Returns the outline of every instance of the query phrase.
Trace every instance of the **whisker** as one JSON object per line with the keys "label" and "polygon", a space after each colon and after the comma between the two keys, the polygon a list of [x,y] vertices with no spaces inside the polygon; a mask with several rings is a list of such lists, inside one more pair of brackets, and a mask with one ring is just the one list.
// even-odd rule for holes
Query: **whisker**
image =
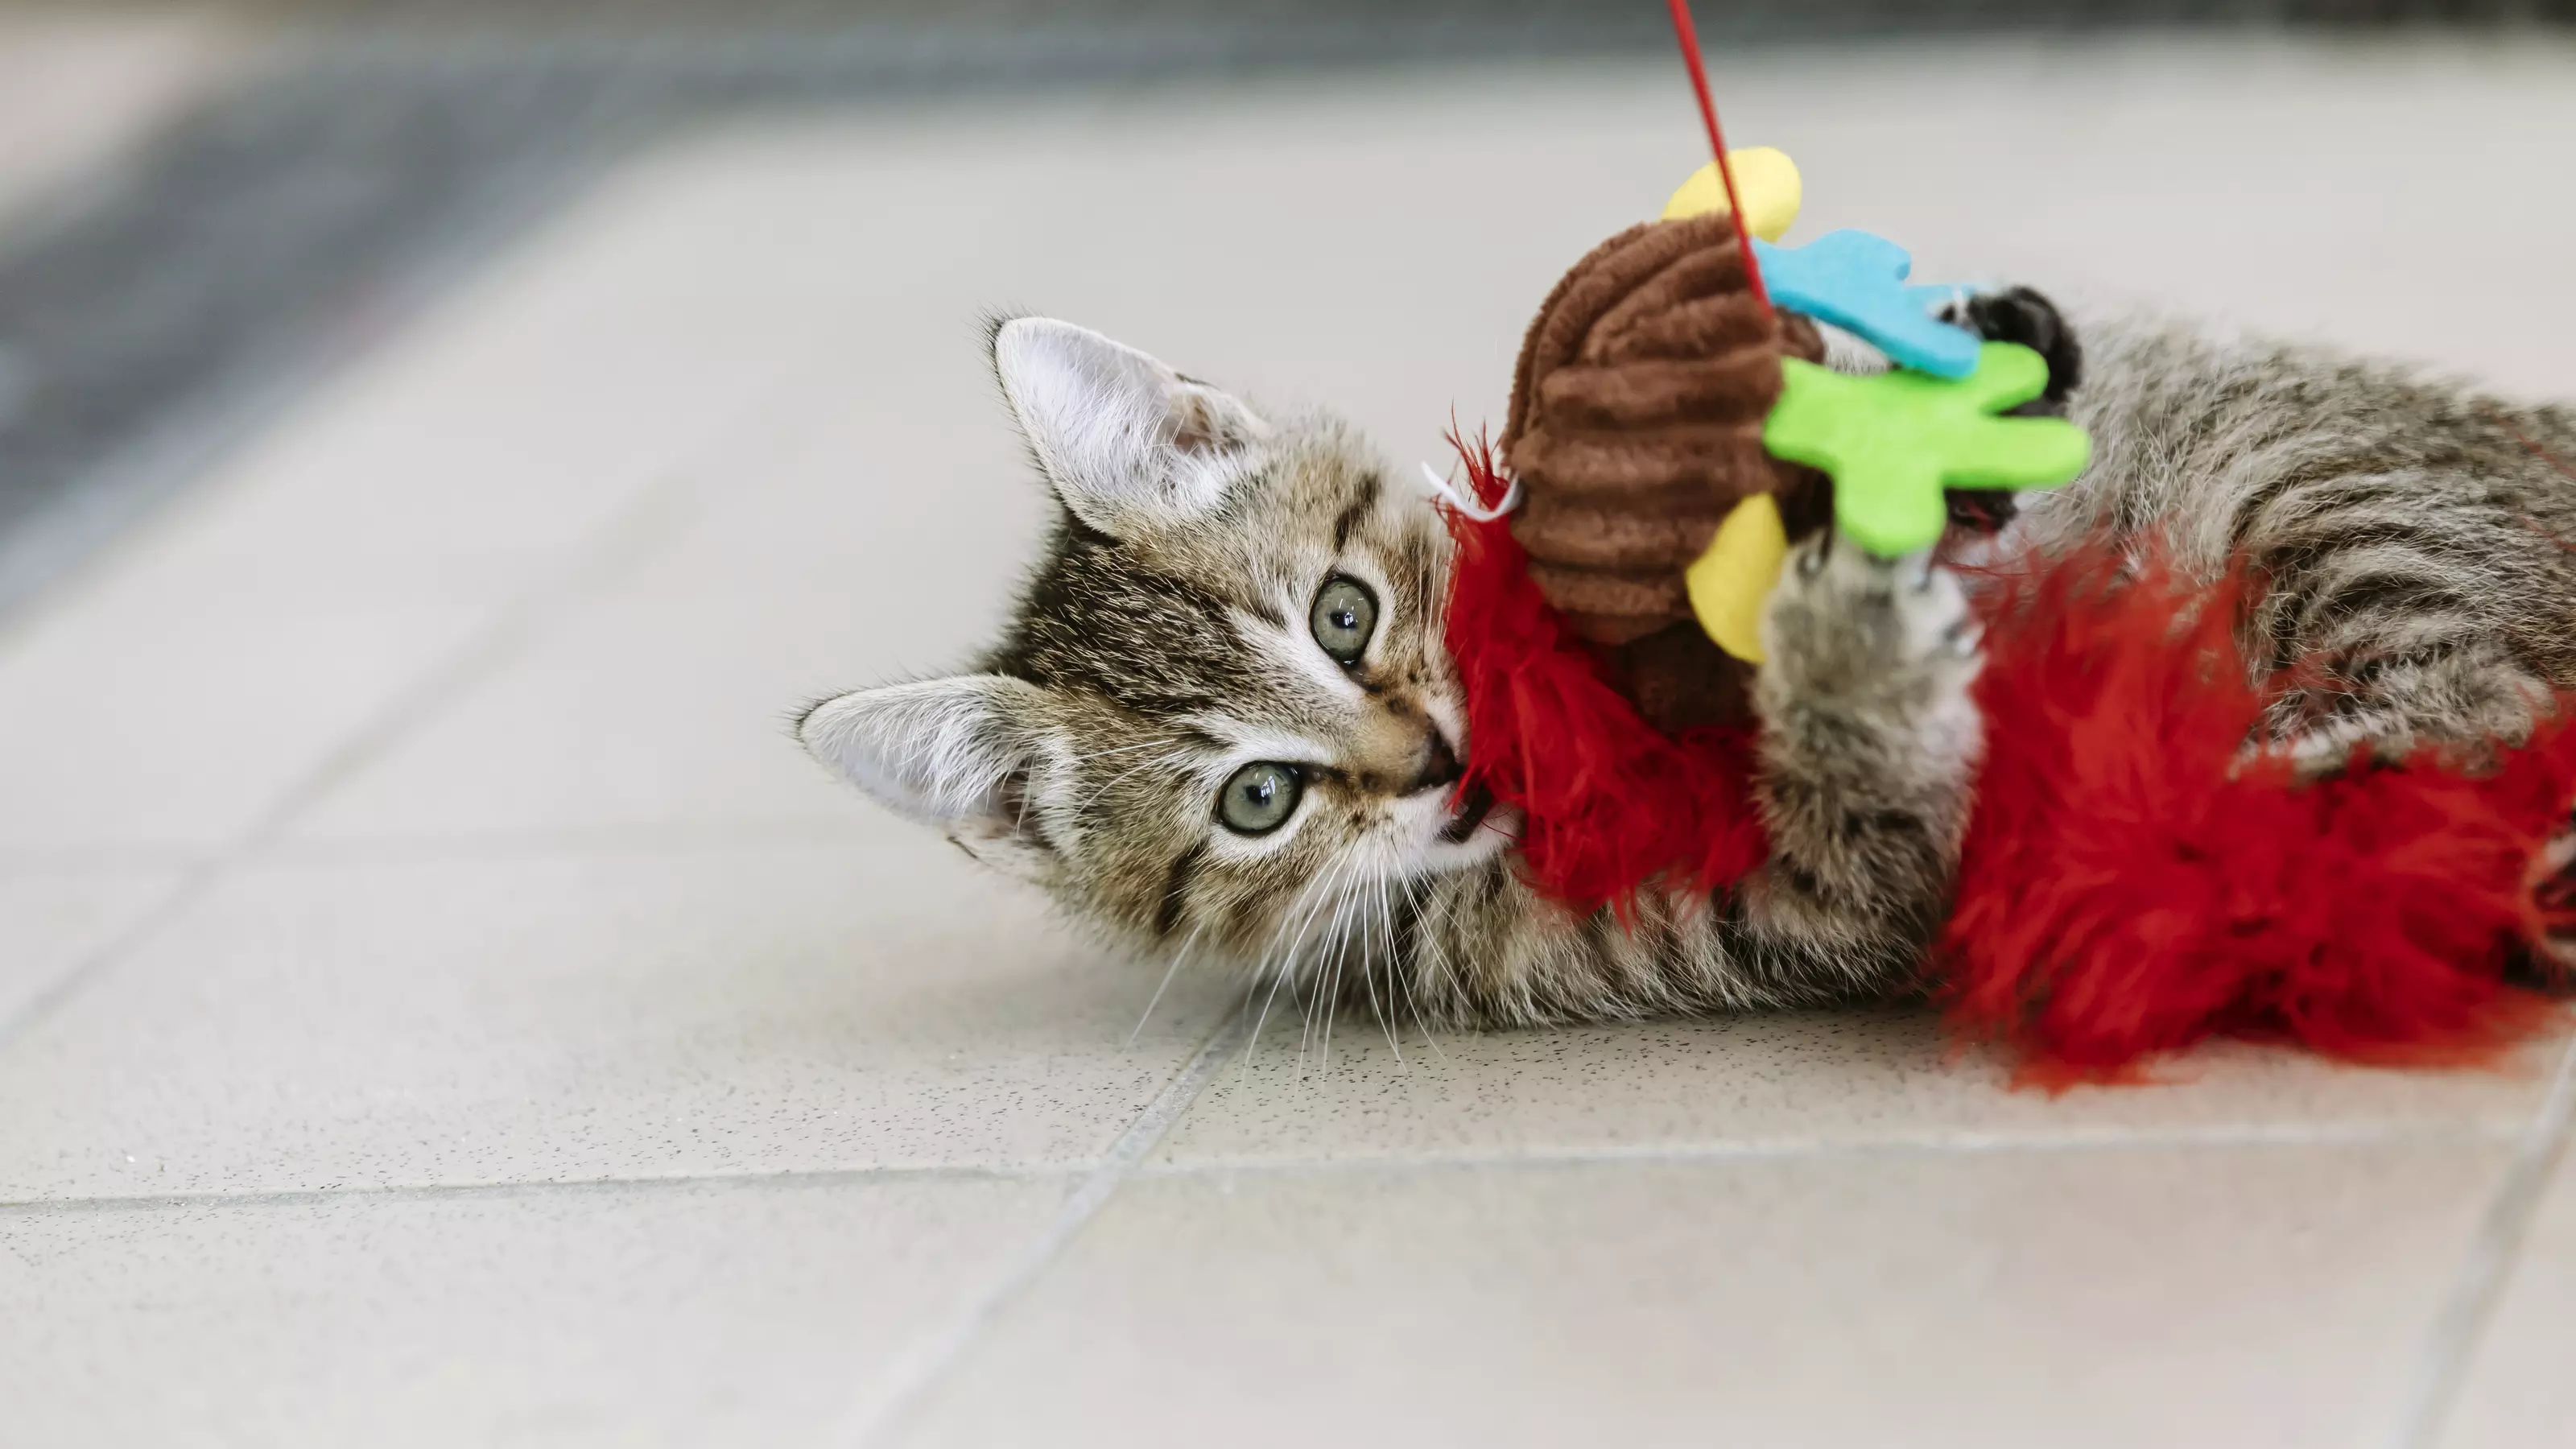
{"label": "whisker", "polygon": [[[1334,915],[1326,933],[1333,945],[1329,966],[1319,968],[1316,981],[1309,981],[1307,993],[1310,1017],[1319,1013],[1325,1025],[1320,1070],[1329,1070],[1330,1038],[1349,941],[1348,918],[1357,897],[1337,889]],[[1347,882],[1356,875],[1357,861],[1347,853],[1337,859],[1337,882]]]}
{"label": "whisker", "polygon": [[1325,1026],[1322,1067],[1328,1071],[1332,1031],[1338,1016],[1342,993],[1342,984],[1347,957],[1348,937],[1346,929],[1339,939],[1331,967],[1329,980],[1319,995],[1320,1008],[1324,1014]]}
{"label": "whisker", "polygon": [[[1438,1042],[1415,990],[1414,975],[1409,962],[1398,960],[1393,967],[1427,1045],[1436,1059],[1446,1064],[1445,1054]],[[1420,897],[1430,888],[1420,881],[1408,881],[1403,888],[1404,904],[1413,917],[1414,928],[1411,934],[1417,958],[1424,947],[1423,915],[1425,910]]]}
{"label": "whisker", "polygon": [[1176,951],[1171,963],[1148,1002],[1138,1022],[1126,1040],[1125,1049],[1132,1050],[1159,1003],[1205,926],[1203,921],[1195,925]]}
{"label": "whisker", "polygon": [[1311,923],[1330,894],[1335,872],[1329,869],[1319,880],[1324,883],[1322,891],[1303,914],[1295,936],[1273,962],[1273,981],[1247,1040],[1241,1071],[1242,1077],[1247,1080],[1252,1052],[1266,1023],[1267,1016],[1280,988],[1291,974],[1290,963],[1304,937],[1306,926]]}
{"label": "whisker", "polygon": [[1338,906],[1333,924],[1333,951],[1328,975],[1312,997],[1325,1022],[1325,1034],[1319,1071],[1328,1071],[1331,1030],[1337,1009],[1340,985],[1348,951],[1348,914],[1357,897],[1345,895]]}
{"label": "whisker", "polygon": [[[1351,894],[1343,894],[1338,902],[1333,927],[1334,950],[1328,966],[1319,968],[1312,999],[1324,1025],[1320,1070],[1329,1070],[1331,1041],[1338,1014],[1349,946],[1348,917],[1358,898]],[[1361,862],[1355,845],[1336,858],[1336,879],[1341,882],[1355,882]]]}
{"label": "whisker", "polygon": [[[1386,1010],[1380,1014],[1380,1022],[1399,1067],[1406,1065],[1400,1043],[1394,1031],[1394,964],[1395,946],[1392,916],[1388,906],[1387,890],[1388,876],[1385,867],[1393,862],[1388,859],[1371,875],[1379,925],[1385,934],[1388,971]],[[1370,996],[1373,1013],[1378,1010],[1376,979],[1373,971],[1370,983]],[[1388,854],[1381,848],[1380,855]]]}
{"label": "whisker", "polygon": [[1239,1081],[1248,1081],[1249,1065],[1270,1009],[1285,978],[1283,971],[1274,975],[1271,987],[1264,999],[1251,1031],[1248,1035],[1239,1073]]}

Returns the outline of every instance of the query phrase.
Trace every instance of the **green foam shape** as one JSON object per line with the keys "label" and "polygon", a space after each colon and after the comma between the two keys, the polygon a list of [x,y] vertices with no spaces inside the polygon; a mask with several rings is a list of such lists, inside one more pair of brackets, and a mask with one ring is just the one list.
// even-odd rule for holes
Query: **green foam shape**
{"label": "green foam shape", "polygon": [[2038,353],[2017,344],[1986,342],[1970,375],[1953,380],[1902,370],[1858,378],[1792,358],[1783,360],[1784,388],[1765,424],[1763,442],[1772,455],[1821,469],[1834,478],[1837,528],[1876,555],[1893,558],[1937,542],[1947,524],[1944,487],[2022,490],[2060,485],[2078,476],[2090,461],[2090,438],[2081,428],[2060,419],[1994,417],[2044,392],[2048,366]]}

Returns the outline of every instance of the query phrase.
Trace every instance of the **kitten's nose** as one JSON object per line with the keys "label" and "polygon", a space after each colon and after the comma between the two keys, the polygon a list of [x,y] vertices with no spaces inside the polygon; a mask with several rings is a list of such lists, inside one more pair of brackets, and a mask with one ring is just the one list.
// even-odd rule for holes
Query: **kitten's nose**
{"label": "kitten's nose", "polygon": [[1426,747],[1413,779],[1406,788],[1408,794],[1455,784],[1465,772],[1451,745],[1436,725],[1425,730]]}

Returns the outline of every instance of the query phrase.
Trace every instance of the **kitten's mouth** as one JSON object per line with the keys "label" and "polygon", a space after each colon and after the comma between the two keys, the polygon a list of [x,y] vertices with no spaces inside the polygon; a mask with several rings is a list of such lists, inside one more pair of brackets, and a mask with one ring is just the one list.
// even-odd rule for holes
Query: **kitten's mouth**
{"label": "kitten's mouth", "polygon": [[1438,837],[1448,844],[1464,844],[1484,822],[1496,803],[1492,792],[1480,782],[1469,784],[1459,795],[1453,804],[1451,818]]}

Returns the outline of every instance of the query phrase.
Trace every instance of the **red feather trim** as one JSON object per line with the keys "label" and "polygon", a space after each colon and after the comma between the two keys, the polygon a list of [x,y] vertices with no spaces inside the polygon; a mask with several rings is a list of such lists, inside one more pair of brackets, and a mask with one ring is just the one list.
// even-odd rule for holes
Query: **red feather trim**
{"label": "red feather trim", "polygon": [[2335,779],[2297,787],[2283,762],[2238,760],[2263,705],[2232,634],[2246,590],[2192,591],[2151,558],[2114,586],[2119,558],[2094,548],[2001,590],[1978,690],[1989,738],[1940,967],[1961,1028],[2009,1040],[2067,1075],[2105,1075],[2212,1034],[2291,1040],[2329,1054],[2357,1059],[2453,1060],[2490,1051],[2540,1024],[2548,1004],[2502,979],[2520,943],[2536,938],[2531,869],[2576,797],[2576,732],[2556,723],[2490,771],[2466,773],[2427,753],[2398,769],[2360,768]]}
{"label": "red feather trim", "polygon": [[[1676,739],[1658,732],[1607,682],[1595,656],[1568,631],[1528,576],[1525,555],[1503,519],[1481,523],[1452,511],[1448,516],[1458,547],[1447,617],[1447,639],[1459,672],[1469,724],[1469,789],[1480,784],[1527,817],[1519,855],[1523,872],[1541,891],[1578,910],[1626,906],[1639,886],[1661,877],[1704,888],[1745,877],[1767,856],[1767,842],[1749,801],[1749,741],[1738,731],[1699,729]],[[1491,506],[1506,491],[1482,436],[1471,444],[1451,434],[1481,500]]]}
{"label": "red feather trim", "polygon": [[[2500,1048],[2554,1015],[2547,1001],[2503,979],[2516,951],[2551,925],[2531,889],[2546,845],[2576,798],[2576,728],[2557,722],[2494,768],[2470,774],[2431,757],[2297,787],[2281,763],[2237,758],[2262,705],[2231,635],[2244,590],[2187,590],[2161,567],[2097,547],[2053,560],[2031,577],[1994,581],[1979,694],[1988,740],[1952,918],[1937,948],[1937,977],[1957,1028],[2018,1046],[2041,1078],[2103,1077],[2214,1034],[2289,1040],[2332,1055],[2369,1060],[2457,1060]],[[1651,881],[1713,887],[1751,872],[1766,850],[1750,797],[1751,743],[1742,733],[1708,730],[1670,739],[1648,727],[1539,596],[1506,525],[1451,517],[1460,544],[1447,631],[1465,692],[1474,779],[1528,816],[1521,866],[1534,886],[1573,907],[1620,906]],[[1454,440],[1488,503],[1503,491],[1486,447]]]}

